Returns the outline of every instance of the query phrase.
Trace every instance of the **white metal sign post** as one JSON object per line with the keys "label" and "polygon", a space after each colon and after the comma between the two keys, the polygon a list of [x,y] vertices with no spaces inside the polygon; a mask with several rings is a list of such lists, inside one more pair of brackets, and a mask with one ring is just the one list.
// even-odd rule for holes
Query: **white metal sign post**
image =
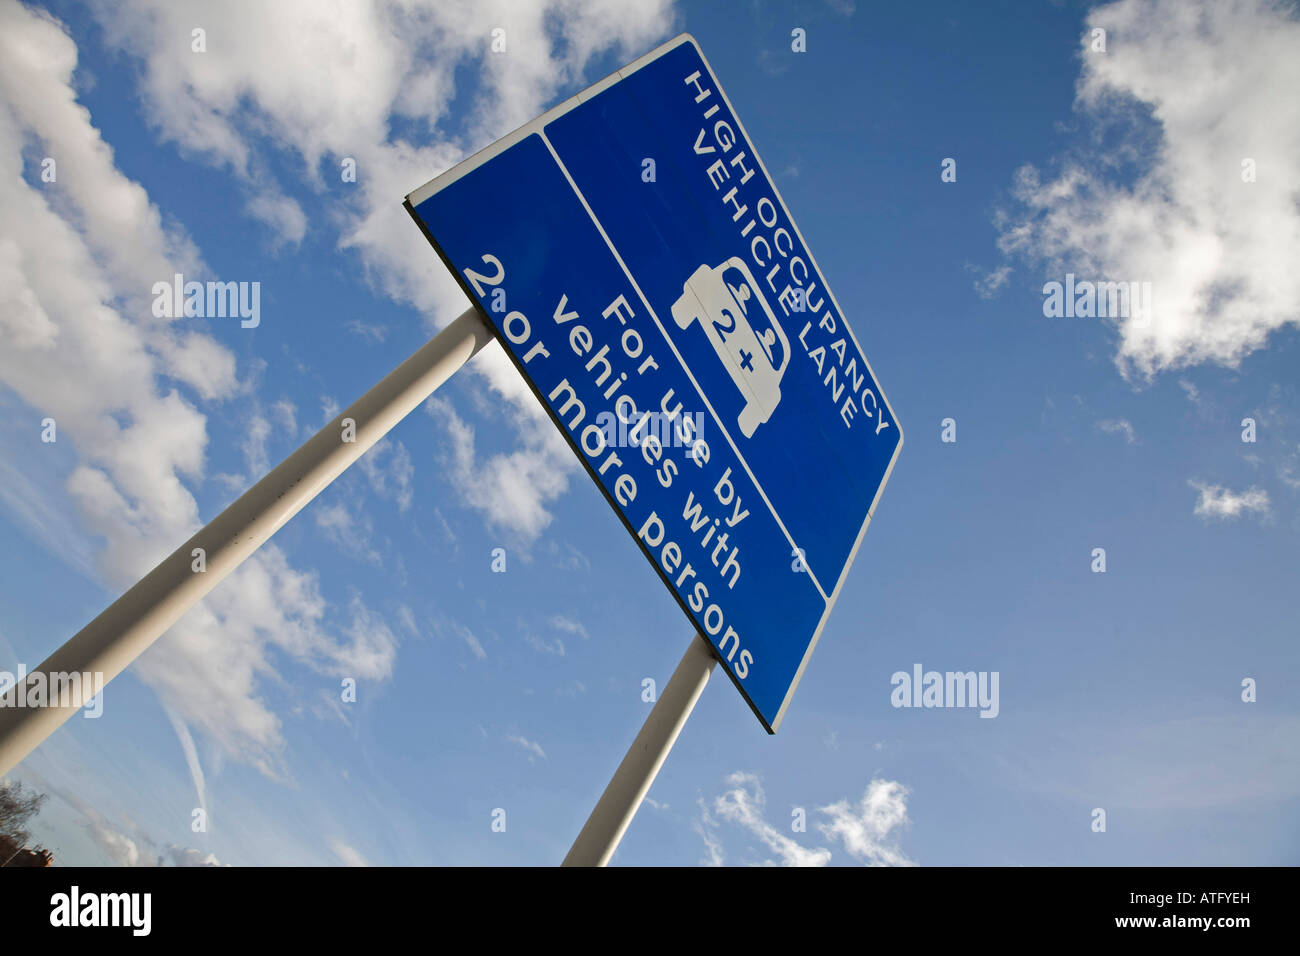
{"label": "white metal sign post", "polygon": [[[41,675],[69,673],[102,673],[105,685],[127,667],[163,633],[337,477],[493,339],[476,309],[469,309],[361,397],[162,562],[28,675],[29,682]],[[14,686],[5,696],[6,706],[0,707],[0,777],[9,771],[78,710],[82,702],[58,697],[39,707],[15,706],[22,687]],[[195,550],[202,548],[205,570],[195,571]]]}
{"label": "white metal sign post", "polygon": [[562,866],[604,866],[613,854],[703,690],[716,664],[714,653],[709,643],[697,634],[692,640],[664,690],[563,862]]}

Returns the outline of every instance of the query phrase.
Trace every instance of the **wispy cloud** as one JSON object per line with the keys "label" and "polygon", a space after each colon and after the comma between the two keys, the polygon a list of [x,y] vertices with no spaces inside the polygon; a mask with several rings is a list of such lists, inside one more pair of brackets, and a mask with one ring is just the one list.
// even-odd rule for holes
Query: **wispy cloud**
{"label": "wispy cloud", "polygon": [[1007,283],[1013,271],[1012,266],[1004,264],[984,274],[972,284],[979,298],[986,300],[992,299]]}
{"label": "wispy cloud", "polygon": [[142,865],[142,855],[139,847],[135,841],[124,833],[108,826],[101,821],[92,821],[85,824],[85,829],[97,846],[118,866],[127,867]]}
{"label": "wispy cloud", "polygon": [[197,806],[207,812],[208,808],[207,801],[205,776],[199,758],[196,745],[188,727],[172,708],[164,707],[165,711],[181,745],[195,790]]}
{"label": "wispy cloud", "polygon": [[282,398],[271,405],[271,414],[284,433],[291,438],[297,436],[297,408],[289,399]]}
{"label": "wispy cloud", "polygon": [[[722,865],[726,858],[720,823],[732,823],[760,841],[775,857],[759,861],[764,865],[801,866],[825,866],[832,860],[832,851],[824,847],[807,847],[766,819],[766,796],[758,775],[738,771],[725,778],[729,788],[707,805],[701,800],[701,816],[692,825],[704,841],[707,854],[705,865]],[[914,866],[896,845],[897,833],[908,825],[906,802],[910,791],[899,782],[872,779],[859,801],[844,800],[816,809],[827,820],[816,827],[829,841],[842,843],[848,854],[867,865],[878,866]]]}
{"label": "wispy cloud", "polygon": [[381,556],[371,542],[373,528],[369,518],[363,515],[357,516],[340,500],[317,504],[313,509],[316,524],[326,537],[347,554],[377,566],[382,566]]}
{"label": "wispy cloud", "polygon": [[378,324],[366,323],[357,319],[352,319],[345,324],[345,328],[350,332],[370,343],[377,344],[383,343],[387,339],[389,332],[388,327]]}
{"label": "wispy cloud", "polygon": [[1138,440],[1136,432],[1132,424],[1127,419],[1108,419],[1097,422],[1097,427],[1100,431],[1110,434],[1118,434],[1123,436],[1126,443],[1131,445],[1136,444]]}
{"label": "wispy cloud", "polygon": [[476,635],[466,626],[457,621],[444,617],[433,622],[434,630],[441,636],[454,636],[463,642],[477,660],[483,660],[487,658],[487,653],[482,643]]}
{"label": "wispy cloud", "polygon": [[306,215],[298,202],[286,196],[267,192],[263,192],[255,195],[247,202],[246,210],[250,216],[270,227],[272,235],[272,249],[278,249],[282,246],[298,246],[306,235],[307,225]]}
{"label": "wispy cloud", "polygon": [[254,483],[268,472],[270,467],[267,450],[267,444],[272,432],[271,423],[259,412],[255,412],[249,419],[245,427],[245,437],[242,445],[249,481]]}
{"label": "wispy cloud", "polygon": [[582,623],[565,615],[557,614],[550,618],[549,623],[554,629],[586,639],[589,639],[589,635]]}
{"label": "wispy cloud", "polygon": [[378,442],[360,459],[359,464],[373,491],[380,496],[395,501],[401,511],[406,511],[412,503],[414,476],[414,469],[409,452],[402,442],[392,438],[384,438]]}
{"label": "wispy cloud", "polygon": [[327,841],[328,849],[347,867],[366,867],[371,866],[362,854],[356,849],[340,839],[332,838]]}
{"label": "wispy cloud", "polygon": [[711,809],[718,819],[738,825],[757,838],[777,856],[777,861],[766,861],[770,865],[799,866],[824,866],[831,860],[831,852],[824,848],[806,848],[765,820],[766,798],[760,780],[756,775],[736,771],[725,779],[731,788],[715,798]]}
{"label": "wispy cloud", "polygon": [[164,848],[158,857],[156,865],[160,867],[219,867],[223,865],[213,853],[190,847],[184,847],[173,844]]}
{"label": "wispy cloud", "polygon": [[758,60],[759,67],[770,76],[779,76],[790,70],[790,52],[787,47],[784,51],[779,50],[775,51],[765,49],[760,52]]}
{"label": "wispy cloud", "polygon": [[563,641],[558,638],[548,641],[540,637],[531,631],[525,630],[524,635],[525,642],[536,651],[562,657],[566,655],[566,649]]}
{"label": "wispy cloud", "polygon": [[870,866],[907,866],[914,865],[894,844],[896,832],[908,824],[906,801],[910,791],[899,782],[873,779],[862,796],[856,803],[843,800],[819,809],[819,813],[829,816],[829,822],[818,825],[818,829],[829,839],[840,841],[851,855]]}
{"label": "wispy cloud", "polygon": [[1193,514],[1208,521],[1217,520],[1228,520],[1251,514],[1263,517],[1271,513],[1271,503],[1267,491],[1253,486],[1239,493],[1220,485],[1213,485],[1189,479],[1188,484],[1199,492]]}
{"label": "wispy cloud", "polygon": [[521,735],[511,734],[506,737],[506,740],[522,748],[528,755],[529,762],[533,763],[535,758],[546,759],[546,755],[539,743],[529,740]]}
{"label": "wispy cloud", "polygon": [[535,422],[524,447],[508,453],[497,453],[482,461],[476,453],[475,429],[456,413],[449,403],[435,398],[426,403],[426,409],[446,427],[451,480],[464,503],[483,512],[492,527],[512,534],[524,545],[531,544],[553,520],[547,506],[568,488],[569,474],[578,467],[560,435],[538,409],[534,409]]}
{"label": "wispy cloud", "polygon": [[711,817],[701,801],[702,811],[701,818],[693,822],[692,826],[696,833],[700,835],[705,845],[706,858],[700,862],[703,866],[718,867],[724,866],[725,860],[725,851],[716,832]]}

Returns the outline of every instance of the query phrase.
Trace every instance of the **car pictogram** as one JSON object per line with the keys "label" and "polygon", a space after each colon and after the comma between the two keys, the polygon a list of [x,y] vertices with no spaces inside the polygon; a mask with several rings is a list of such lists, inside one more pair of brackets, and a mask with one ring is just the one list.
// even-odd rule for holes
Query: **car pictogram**
{"label": "car pictogram", "polygon": [[787,337],[745,263],[737,256],[716,267],[701,265],[684,284],[683,293],[671,308],[677,326],[684,330],[697,320],[746,402],[738,418],[738,426],[745,437],[751,437],[759,425],[768,421],[781,399],[780,382],[789,360],[790,349]]}

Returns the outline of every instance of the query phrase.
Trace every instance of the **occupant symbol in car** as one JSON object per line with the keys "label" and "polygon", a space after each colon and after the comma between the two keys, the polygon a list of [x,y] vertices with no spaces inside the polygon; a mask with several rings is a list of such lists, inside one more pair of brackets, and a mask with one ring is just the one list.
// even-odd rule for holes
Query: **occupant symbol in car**
{"label": "occupant symbol in car", "polygon": [[697,321],[746,402],[738,418],[738,426],[745,437],[752,437],[758,426],[768,421],[781,399],[780,382],[789,360],[789,344],[786,336],[744,261],[736,256],[718,266],[701,265],[684,284],[683,293],[670,310],[676,323],[683,331]]}

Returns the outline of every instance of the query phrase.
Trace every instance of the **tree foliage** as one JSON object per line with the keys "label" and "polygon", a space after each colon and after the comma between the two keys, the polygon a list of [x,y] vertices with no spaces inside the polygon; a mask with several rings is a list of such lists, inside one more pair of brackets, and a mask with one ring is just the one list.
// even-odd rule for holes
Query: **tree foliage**
{"label": "tree foliage", "polygon": [[28,844],[31,835],[27,825],[38,812],[46,799],[46,795],[34,792],[19,782],[0,783],[0,863]]}

